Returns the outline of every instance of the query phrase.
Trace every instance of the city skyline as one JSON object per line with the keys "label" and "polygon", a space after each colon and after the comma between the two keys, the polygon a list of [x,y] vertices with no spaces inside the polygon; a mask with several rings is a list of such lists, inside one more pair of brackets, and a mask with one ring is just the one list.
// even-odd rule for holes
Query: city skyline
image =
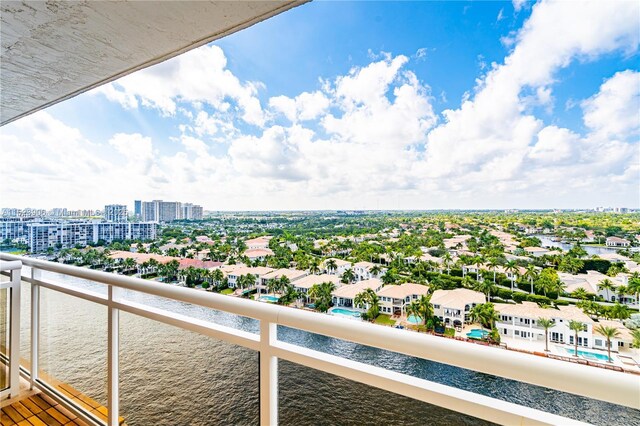
{"label": "city skyline", "polygon": [[3,147],[15,170],[3,174],[4,185],[0,193],[3,206],[81,207],[117,203],[129,204],[132,199],[194,199],[208,211],[504,209],[592,208],[600,205],[639,208],[640,154],[638,150],[640,79],[638,69],[638,6],[636,2],[596,3],[541,2],[515,3],[419,3],[399,4],[311,3],[159,65],[131,75],[1,128]]}

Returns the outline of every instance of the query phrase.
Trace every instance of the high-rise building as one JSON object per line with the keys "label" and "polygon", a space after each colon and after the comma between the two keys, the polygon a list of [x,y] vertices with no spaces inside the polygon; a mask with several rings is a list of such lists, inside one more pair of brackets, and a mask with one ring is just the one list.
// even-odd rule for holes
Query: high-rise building
{"label": "high-rise building", "polygon": [[201,220],[203,216],[203,207],[189,203],[174,202],[172,201],[166,202],[162,200],[154,200],[149,202],[143,201],[140,202],[141,218],[143,222],[169,222],[182,219],[195,220]]}
{"label": "high-rise building", "polygon": [[97,243],[102,240],[106,243],[110,243],[116,240],[139,240],[143,241],[155,239],[157,235],[157,224],[145,222],[131,223],[91,222],[58,222],[54,223],[31,223],[27,225],[27,243],[31,252],[39,252],[46,251],[49,247],[56,248],[71,248],[78,245],[83,247],[92,243]]}
{"label": "high-rise building", "polygon": [[122,223],[127,222],[128,218],[127,209],[127,205],[120,205],[115,204],[111,205],[105,205],[104,216],[105,220],[109,222],[115,222]]}
{"label": "high-rise building", "polygon": [[140,200],[135,200],[134,203],[134,214],[137,219],[140,219],[142,216],[142,201]]}

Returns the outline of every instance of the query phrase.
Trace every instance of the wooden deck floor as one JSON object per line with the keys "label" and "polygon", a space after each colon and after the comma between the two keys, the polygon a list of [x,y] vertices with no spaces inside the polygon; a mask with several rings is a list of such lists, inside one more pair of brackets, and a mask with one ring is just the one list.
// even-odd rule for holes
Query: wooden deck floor
{"label": "wooden deck floor", "polygon": [[21,426],[48,426],[71,425],[88,425],[41,391],[35,394],[25,397],[6,406],[1,409],[1,422],[2,426],[18,425]]}
{"label": "wooden deck floor", "polygon": [[[0,425],[5,426],[13,425],[24,426],[46,426],[89,425],[46,394],[40,391],[30,391],[26,390],[17,397],[0,403],[1,410]],[[61,393],[88,412],[106,423],[108,412],[106,408],[67,384],[59,383],[56,387],[57,391]],[[125,426],[124,419],[120,416],[119,425]]]}

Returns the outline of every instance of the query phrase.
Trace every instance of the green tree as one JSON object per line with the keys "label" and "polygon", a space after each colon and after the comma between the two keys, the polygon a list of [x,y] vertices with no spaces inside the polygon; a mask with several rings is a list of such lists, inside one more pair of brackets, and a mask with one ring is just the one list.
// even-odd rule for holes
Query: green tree
{"label": "green tree", "polygon": [[329,259],[326,263],[326,268],[329,273],[334,272],[337,270],[337,264],[335,260],[333,259]]}
{"label": "green tree", "polygon": [[556,323],[551,319],[543,318],[541,317],[537,319],[537,325],[541,327],[545,330],[545,351],[549,353],[548,344],[548,333],[549,329],[553,327]]}
{"label": "green tree", "polygon": [[351,268],[349,268],[343,273],[341,278],[341,282],[345,284],[349,284],[355,280],[355,274]]}
{"label": "green tree", "polygon": [[610,279],[606,278],[605,278],[598,283],[598,290],[601,291],[605,291],[606,295],[605,299],[609,301],[611,300],[611,292],[615,289],[615,285],[614,284]]}
{"label": "green tree", "polygon": [[620,336],[620,332],[615,328],[602,325],[595,326],[595,331],[603,336],[607,340],[608,362],[610,363],[612,362],[611,353],[611,340]]}
{"label": "green tree", "polygon": [[371,321],[375,320],[378,315],[379,311],[379,298],[373,289],[368,288],[356,295],[354,299],[354,306],[361,308],[366,308],[367,310],[365,318]]}
{"label": "green tree", "polygon": [[537,278],[538,277],[538,273],[536,268],[534,264],[530,264],[526,266],[526,270],[523,276],[529,281],[530,285],[530,294],[534,294],[534,282]]}
{"label": "green tree", "polygon": [[488,329],[493,329],[495,326],[495,322],[499,319],[499,315],[495,310],[494,304],[489,302],[487,303],[477,305],[470,310],[469,314],[472,321],[479,323],[484,327]]}
{"label": "green tree", "polygon": [[517,277],[518,271],[518,267],[517,263],[513,260],[509,260],[505,266],[505,270],[510,273],[511,277],[510,279],[511,283],[511,291],[515,290],[514,289],[514,284]]}
{"label": "green tree", "polygon": [[335,285],[331,282],[326,282],[314,285],[309,289],[308,296],[314,303],[315,309],[321,312],[326,312],[330,308],[332,300],[332,293],[335,289]]}
{"label": "green tree", "polygon": [[569,329],[573,331],[574,331],[574,338],[575,352],[574,354],[577,358],[578,354],[578,333],[583,330],[584,326],[585,325],[581,322],[573,320],[570,320],[569,325]]}

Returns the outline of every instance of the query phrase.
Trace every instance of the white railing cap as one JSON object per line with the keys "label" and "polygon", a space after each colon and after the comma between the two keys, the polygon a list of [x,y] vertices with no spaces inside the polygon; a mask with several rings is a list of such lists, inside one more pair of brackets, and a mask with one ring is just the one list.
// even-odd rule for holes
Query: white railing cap
{"label": "white railing cap", "polygon": [[20,270],[22,267],[22,262],[17,260],[13,261],[8,261],[0,260],[0,271]]}

